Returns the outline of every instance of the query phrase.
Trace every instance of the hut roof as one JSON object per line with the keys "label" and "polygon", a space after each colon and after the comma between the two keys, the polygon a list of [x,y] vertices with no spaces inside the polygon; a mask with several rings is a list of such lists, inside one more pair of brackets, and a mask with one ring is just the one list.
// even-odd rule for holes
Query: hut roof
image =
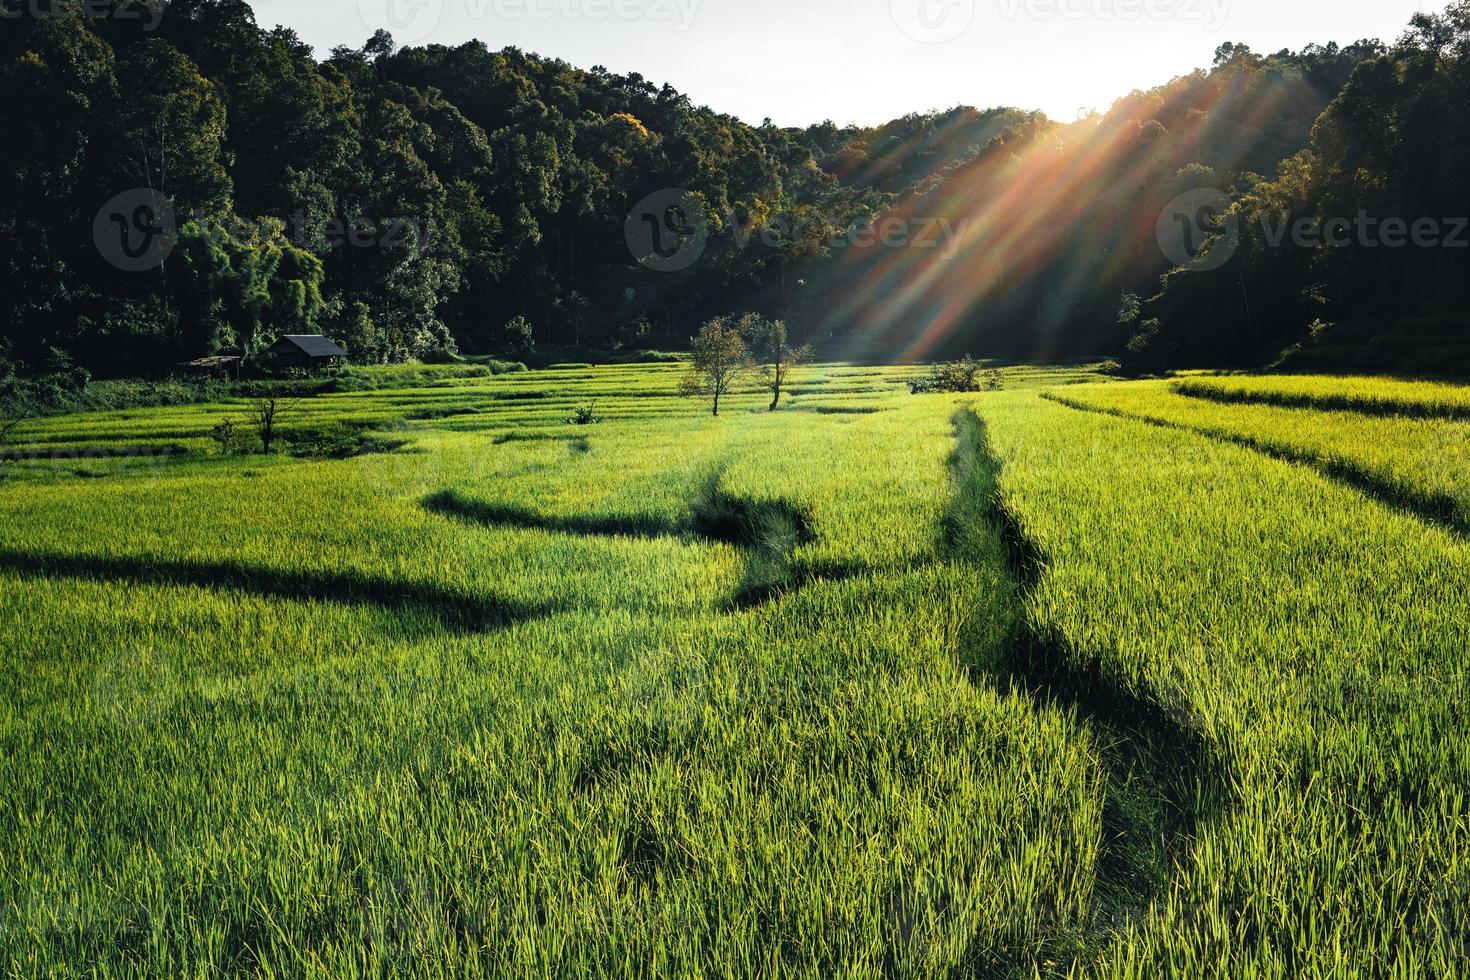
{"label": "hut roof", "polygon": [[348,352],[321,335],[283,335],[274,346],[279,347],[288,344],[297,348],[310,357],[346,357]]}

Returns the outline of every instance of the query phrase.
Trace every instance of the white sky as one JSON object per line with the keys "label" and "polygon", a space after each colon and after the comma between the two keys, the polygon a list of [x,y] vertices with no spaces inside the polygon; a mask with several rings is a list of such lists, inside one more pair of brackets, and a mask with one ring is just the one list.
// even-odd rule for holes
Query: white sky
{"label": "white sky", "polygon": [[1335,40],[1345,44],[1367,36],[1394,41],[1416,11],[1442,9],[1447,0],[878,0],[251,0],[261,26],[290,25],[323,56],[335,44],[358,46],[378,27],[389,28],[401,44],[482,40],[497,49],[511,44],[585,68],[600,64],[618,73],[638,72],[657,84],[668,82],[697,102],[756,124],[768,116],[781,125],[804,125],[824,120],[873,124],[910,112],[961,105],[1034,107],[1068,121],[1084,108],[1104,108],[1120,95],[1211,63],[1215,47],[1226,41],[1242,42],[1262,53]]}

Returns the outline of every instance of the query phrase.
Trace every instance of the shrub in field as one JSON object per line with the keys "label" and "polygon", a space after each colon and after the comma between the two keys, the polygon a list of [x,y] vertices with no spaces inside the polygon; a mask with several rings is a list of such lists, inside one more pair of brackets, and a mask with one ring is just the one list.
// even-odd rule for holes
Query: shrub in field
{"label": "shrub in field", "polygon": [[67,410],[69,403],[83,393],[90,382],[90,374],[85,370],[75,367],[66,353],[53,348],[47,361],[39,367],[30,367],[15,360],[6,346],[0,346],[0,425],[10,419],[12,429],[19,419]]}
{"label": "shrub in field", "polygon": [[455,351],[447,349],[433,349],[423,353],[418,357],[418,361],[423,364],[433,366],[451,366],[463,363],[463,358]]}
{"label": "shrub in field", "polygon": [[228,393],[238,397],[257,399],[271,397],[300,399],[332,392],[350,392],[371,390],[370,386],[360,386],[351,375],[309,379],[263,379],[244,381],[231,386],[227,389]]}
{"label": "shrub in field", "polygon": [[1126,377],[1137,378],[1163,374],[1174,356],[1174,346],[1161,338],[1162,323],[1156,318],[1144,321],[1127,345],[1124,353],[1119,361],[1121,373]]}
{"label": "shrub in field", "polygon": [[505,361],[487,357],[468,357],[446,364],[405,364],[358,366],[344,368],[325,379],[315,383],[316,387],[306,393],[344,393],[434,386],[489,378],[503,374],[524,372],[528,369],[522,363]]}
{"label": "shrub in field", "polygon": [[222,455],[247,455],[256,451],[260,444],[258,438],[254,433],[227,418],[215,425],[209,434]]}
{"label": "shrub in field", "polygon": [[571,416],[567,417],[566,423],[576,425],[592,425],[601,423],[602,417],[595,412],[595,406],[588,405],[577,408]]}
{"label": "shrub in field", "polygon": [[954,393],[976,392],[984,390],[999,390],[1004,385],[999,371],[992,371],[985,374],[982,381],[982,366],[968,354],[963,360],[939,363],[932,367],[929,374],[909,382],[913,394],[949,392]]}
{"label": "shrub in field", "polygon": [[300,458],[329,459],[343,459],[362,454],[368,441],[364,434],[361,426],[342,423],[335,423],[325,427],[292,433],[284,439],[289,445],[290,455]]}
{"label": "shrub in field", "polygon": [[288,440],[292,457],[308,459],[345,459],[360,456],[397,452],[409,443],[405,440],[364,433],[359,425],[335,424],[324,429],[294,434]]}
{"label": "shrub in field", "polygon": [[176,380],[149,381],[132,379],[91,381],[84,388],[72,392],[59,400],[43,414],[54,414],[72,412],[122,410],[136,408],[196,404],[227,397],[231,389],[228,384],[211,380]]}
{"label": "shrub in field", "polygon": [[646,364],[670,364],[677,363],[683,360],[683,355],[672,352],[647,349],[642,349],[634,351],[616,354],[607,359],[609,363],[619,365]]}

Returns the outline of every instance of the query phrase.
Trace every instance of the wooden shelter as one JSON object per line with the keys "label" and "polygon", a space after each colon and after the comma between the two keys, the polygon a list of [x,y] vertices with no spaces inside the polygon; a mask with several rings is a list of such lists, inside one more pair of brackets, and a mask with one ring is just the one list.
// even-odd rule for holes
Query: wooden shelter
{"label": "wooden shelter", "polygon": [[182,363],[178,366],[187,373],[198,376],[208,376],[225,380],[238,379],[243,358],[237,355],[218,355],[204,357]]}
{"label": "wooden shelter", "polygon": [[278,366],[314,370],[335,366],[348,356],[347,351],[321,335],[284,335],[265,352],[269,361]]}

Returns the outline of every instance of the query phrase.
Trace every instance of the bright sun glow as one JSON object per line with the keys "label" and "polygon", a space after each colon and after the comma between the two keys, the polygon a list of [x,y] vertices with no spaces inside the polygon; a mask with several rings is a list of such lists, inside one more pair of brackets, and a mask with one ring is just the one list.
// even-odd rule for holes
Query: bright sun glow
{"label": "bright sun glow", "polygon": [[280,23],[295,29],[323,55],[338,44],[359,45],[374,29],[388,28],[401,43],[459,43],[475,37],[495,48],[513,45],[583,67],[601,65],[620,73],[642,72],[657,84],[669,83],[696,101],[754,124],[769,116],[776,124],[801,126],[827,119],[871,125],[908,113],[961,104],[1041,109],[1058,120],[1072,120],[1081,109],[1105,109],[1115,98],[1209,64],[1214,50],[1225,41],[1244,43],[1261,53],[1333,40],[1346,44],[1368,36],[1393,41],[1414,13],[1438,8],[1413,0],[799,0],[312,0],[252,0],[262,27]]}

